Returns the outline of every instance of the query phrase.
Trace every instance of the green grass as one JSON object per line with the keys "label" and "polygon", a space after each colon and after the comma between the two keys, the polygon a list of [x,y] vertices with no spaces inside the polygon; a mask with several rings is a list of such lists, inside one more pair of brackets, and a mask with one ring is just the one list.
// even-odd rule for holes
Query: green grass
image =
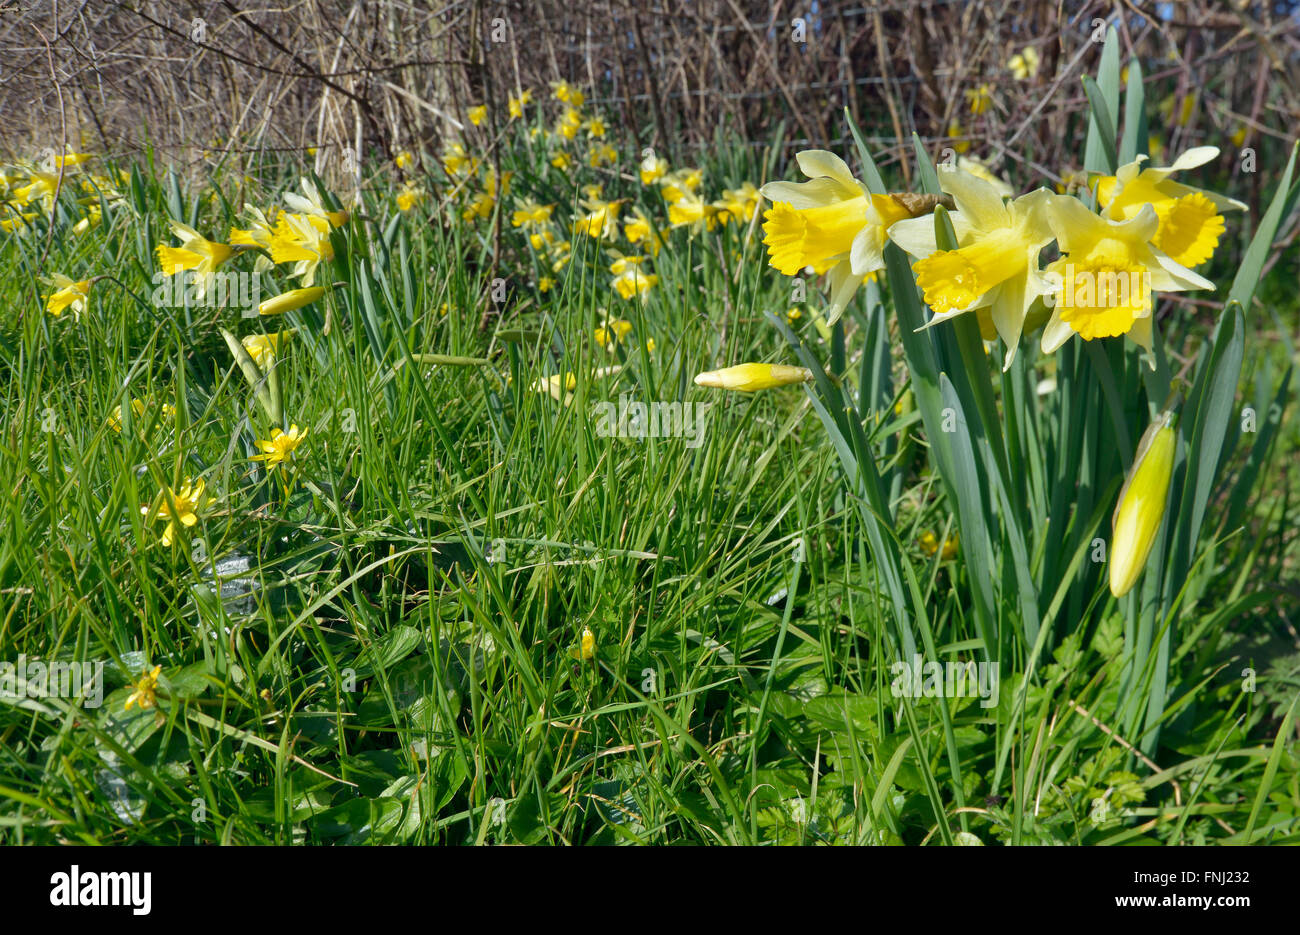
{"label": "green grass", "polygon": [[[695,373],[746,360],[798,362],[763,311],[785,317],[789,284],[765,266],[760,229],[735,224],[710,235],[674,230],[653,265],[660,281],[642,304],[616,297],[596,244],[580,237],[552,292],[536,290],[545,268],[504,216],[499,254],[491,220],[467,221],[434,198],[401,215],[380,166],[321,275],[338,286],[320,303],[285,316],[297,332],[275,368],[285,421],[311,427],[287,485],[249,460],[272,427],[218,331],[254,334],[267,323],[230,310],[157,308],[149,297],[169,214],[221,240],[244,199],[266,207],[294,178],[281,170],[241,191],[221,176],[194,190],[141,167],[95,231],[74,236],[69,195],[41,269],[45,228],[0,239],[0,659],[102,660],[105,704],[94,710],[65,699],[0,700],[0,842],[13,843],[1192,843],[1300,841],[1300,758],[1293,721],[1300,669],[1296,638],[1295,459],[1300,433],[1287,417],[1257,467],[1261,492],[1232,505],[1227,485],[1211,498],[1212,532],[1197,555],[1173,644],[1157,744],[1126,730],[1123,712],[1147,710],[1152,679],[1137,679],[1123,609],[1075,556],[1043,544],[1027,559],[1033,575],[1093,581],[1031,643],[1009,602],[994,607],[1005,647],[997,705],[968,698],[897,700],[889,690],[902,614],[914,621],[930,660],[975,660],[983,643],[967,553],[926,555],[922,535],[945,539],[957,523],[906,380],[899,325],[869,298],[848,319],[854,340],[833,376],[863,401],[865,435],[891,516],[883,537],[816,413],[816,392],[713,395],[691,383]],[[1297,327],[1294,295],[1274,306],[1276,271],[1250,315],[1242,396],[1266,414],[1295,351],[1274,338]],[[701,441],[602,437],[593,407],[627,393],[641,400],[709,403]],[[143,512],[162,488],[202,475],[215,500],[171,548]],[[522,142],[501,155],[515,190],[573,214],[575,183]],[[37,273],[101,279],[81,320],[43,314]],[[723,146],[705,164],[710,191],[772,175],[747,147]],[[632,179],[586,170],[574,177],[636,201],[661,224],[663,205]],[[143,669],[163,667],[156,708],[123,708]],[[613,354],[592,341],[604,309],[634,326]],[[815,360],[839,362],[807,314],[793,325]],[[569,406],[529,387],[567,371],[578,375]],[[896,553],[905,606],[892,595],[875,556]],[[1028,386],[1057,367],[1026,343]],[[1171,348],[1193,348],[1204,339],[1195,322],[1165,336]],[[176,416],[129,412],[131,397],[174,404]],[[593,659],[575,659],[585,628],[596,637]],[[264,295],[286,288],[283,270],[266,274]],[[492,276],[506,279],[507,301],[491,302]],[[429,354],[487,362],[428,363]],[[1102,525],[1114,495],[1096,497]]]}

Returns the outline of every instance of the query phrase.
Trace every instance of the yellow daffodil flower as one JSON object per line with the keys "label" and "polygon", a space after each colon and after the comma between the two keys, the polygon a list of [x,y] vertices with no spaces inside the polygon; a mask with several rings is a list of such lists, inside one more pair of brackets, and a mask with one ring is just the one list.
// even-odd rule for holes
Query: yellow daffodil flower
{"label": "yellow daffodil flower", "polygon": [[957,250],[937,250],[934,217],[929,215],[897,222],[889,229],[889,237],[919,260],[914,265],[917,283],[934,314],[928,325],[933,325],[966,312],[986,309],[1006,347],[1004,369],[1009,368],[1017,351],[1027,312],[1036,299],[1051,292],[1053,284],[1039,274],[1039,253],[1055,237],[1047,221],[1047,208],[1054,195],[1043,188],[1005,204],[994,185],[954,166],[939,166],[940,189],[952,195],[957,209],[950,215],[957,238]]}
{"label": "yellow daffodil flower", "polygon": [[54,291],[46,296],[46,309],[49,314],[58,317],[66,310],[70,310],[77,320],[86,309],[91,286],[91,280],[74,281],[62,274],[54,273],[45,282],[54,287]]}
{"label": "yellow daffodil flower", "polygon": [[277,264],[293,263],[292,275],[299,278],[304,286],[313,286],[317,268],[321,262],[333,259],[334,251],[328,232],[328,225],[324,231],[319,223],[313,223],[313,215],[283,212],[277,218],[268,247],[272,260]]}
{"label": "yellow daffodil flower", "polygon": [[664,178],[668,171],[668,165],[667,160],[650,153],[642,160],[639,170],[639,177],[642,185],[650,185]]}
{"label": "yellow daffodil flower", "polygon": [[1164,517],[1176,449],[1176,435],[1171,414],[1166,412],[1145,433],[1112,517],[1112,542],[1109,566],[1109,585],[1112,593],[1117,599],[1132,589],[1144,569]]}
{"label": "yellow daffodil flower", "polygon": [[763,197],[758,189],[750,182],[745,182],[737,189],[724,189],[721,200],[714,203],[718,222],[724,226],[733,221],[741,223],[750,221],[754,216]]}
{"label": "yellow daffodil flower", "polygon": [[1240,201],[1170,181],[1169,175],[1205,164],[1218,156],[1218,147],[1204,146],[1184,152],[1171,166],[1142,168],[1145,156],[1118,169],[1116,175],[1104,177],[1098,181],[1098,202],[1103,216],[1115,220],[1131,220],[1147,203],[1154,208],[1159,224],[1152,243],[1180,265],[1189,268],[1207,261],[1212,255],[1225,228],[1225,220],[1219,212],[1229,210],[1245,210],[1246,205]]}
{"label": "yellow daffodil flower", "polygon": [[334,211],[326,205],[322,196],[313,182],[306,178],[300,178],[300,185],[303,195],[291,191],[284,194],[284,201],[293,211],[327,222],[328,226],[316,224],[323,232],[328,233],[328,229],[342,226],[349,218],[349,212],[345,210]]}
{"label": "yellow daffodil flower", "polygon": [[511,119],[517,119],[522,117],[524,113],[524,108],[530,104],[532,99],[532,93],[528,90],[523,90],[518,97],[510,97],[508,100],[508,114]]}
{"label": "yellow daffodil flower", "polygon": [[800,170],[811,180],[803,183],[773,182],[763,186],[762,195],[775,204],[764,215],[765,242],[769,250],[769,264],[787,276],[799,276],[807,268],[830,272],[831,294],[828,324],[836,322],[866,275],[884,267],[883,251],[889,226],[912,215],[900,204],[887,196],[870,194],[839,157],[829,152],[813,150],[796,155]]}
{"label": "yellow daffodil flower", "polygon": [[511,222],[513,227],[521,227],[525,229],[540,227],[550,221],[555,205],[541,205],[532,200],[526,200],[519,203],[518,208],[512,213]]}
{"label": "yellow daffodil flower", "polygon": [[487,109],[486,105],[477,105],[469,109],[467,113],[468,118],[474,126],[479,126],[486,119],[487,113]]}
{"label": "yellow daffodil flower", "polygon": [[584,205],[589,209],[589,213],[574,222],[571,228],[575,234],[585,234],[593,238],[613,239],[617,235],[619,214],[623,203],[620,199],[612,202],[588,202]]}
{"label": "yellow daffodil flower", "polygon": [[1008,67],[1016,81],[1026,80],[1035,76],[1039,68],[1040,60],[1037,50],[1032,47],[1026,47],[1019,53],[1012,56],[1008,62]]}
{"label": "yellow daffodil flower", "polygon": [[259,303],[258,310],[260,315],[271,315],[280,314],[303,307],[320,299],[326,291],[324,287],[317,286],[291,290]]}
{"label": "yellow daffodil flower", "polygon": [[743,392],[750,392],[808,382],[813,379],[813,372],[803,367],[757,363],[746,363],[718,370],[701,373],[694,378],[696,385]]}
{"label": "yellow daffodil flower", "polygon": [[657,256],[664,242],[662,233],[656,234],[654,229],[649,220],[639,209],[634,208],[632,218],[624,222],[623,229],[624,238],[631,244],[638,245],[643,243],[649,249],[651,256]]}
{"label": "yellow daffodil flower", "polygon": [[974,116],[979,116],[989,111],[993,106],[992,89],[986,82],[973,89],[969,89],[963,92],[967,100],[970,113]]}
{"label": "yellow daffodil flower", "polygon": [[955,529],[951,535],[945,538],[941,546],[936,535],[930,531],[923,533],[919,539],[919,544],[923,552],[928,556],[932,556],[941,551],[941,558],[945,560],[952,559],[957,554],[959,537]]}
{"label": "yellow daffodil flower", "polygon": [[585,101],[585,96],[577,87],[564,81],[550,83],[555,99],[568,104],[573,108],[580,108]]}
{"label": "yellow daffodil flower", "polygon": [[296,328],[271,334],[260,334],[248,335],[241,339],[242,344],[254,361],[263,372],[267,371],[274,362],[284,344],[296,333]]}
{"label": "yellow daffodil flower", "polygon": [[1075,197],[1054,195],[1048,209],[1048,220],[1064,256],[1047,267],[1043,275],[1053,281],[1054,308],[1041,336],[1043,353],[1052,353],[1076,332],[1085,340],[1125,335],[1150,352],[1152,337],[1153,292],[1214,288],[1214,284],[1177,263],[1150,244],[1159,224],[1154,208],[1145,203],[1132,218],[1120,222],[1097,216]]}

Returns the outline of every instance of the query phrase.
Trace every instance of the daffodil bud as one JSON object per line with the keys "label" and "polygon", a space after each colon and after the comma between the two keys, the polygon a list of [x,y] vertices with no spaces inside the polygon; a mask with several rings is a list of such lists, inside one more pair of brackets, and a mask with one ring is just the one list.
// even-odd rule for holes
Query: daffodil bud
{"label": "daffodil bud", "polygon": [[730,390],[749,392],[811,381],[814,375],[808,368],[757,363],[746,363],[714,371],[705,372],[696,376],[694,381],[697,385]]}
{"label": "daffodil bud", "polygon": [[1165,513],[1176,448],[1176,433],[1172,425],[1172,415],[1166,412],[1158,421],[1152,424],[1144,435],[1129,475],[1121,492],[1112,521],[1112,544],[1109,572],[1109,585],[1113,596],[1121,597],[1133,588],[1145,566]]}
{"label": "daffodil bud", "polygon": [[292,290],[273,297],[259,304],[258,308],[259,314],[264,316],[283,313],[303,307],[316,301],[322,297],[326,291],[324,287],[317,286]]}

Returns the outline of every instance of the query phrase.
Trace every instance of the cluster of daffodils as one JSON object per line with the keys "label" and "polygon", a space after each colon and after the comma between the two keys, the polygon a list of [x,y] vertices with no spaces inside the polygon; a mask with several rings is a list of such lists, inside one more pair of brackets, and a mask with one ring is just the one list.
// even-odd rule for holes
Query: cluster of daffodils
{"label": "cluster of daffodils", "polygon": [[[81,236],[102,225],[105,210],[114,211],[126,202],[119,188],[129,180],[124,172],[95,172],[91,167],[94,157],[89,154],[69,151],[61,156],[49,153],[34,161],[22,160],[0,166],[0,232],[24,236],[52,216],[56,195],[77,219],[69,227],[74,235]],[[75,279],[57,271],[41,279],[49,291],[44,295],[46,311],[57,318],[66,313],[76,320],[87,310],[92,287],[98,277]]]}
{"label": "cluster of daffodils", "polygon": [[[556,203],[542,203],[527,194],[511,194],[511,173],[503,172],[499,185],[494,170],[459,141],[445,148],[439,159],[448,184],[449,199],[457,202],[464,220],[491,219],[502,199],[501,218],[522,236],[539,272],[536,285],[540,294],[550,293],[583,238],[594,242],[609,277],[609,288],[623,300],[644,300],[660,281],[653,264],[672,232],[683,229],[688,237],[754,221],[763,197],[750,181],[722,192],[720,198],[710,201],[703,194],[703,170],[689,166],[671,170],[667,160],[647,149],[636,169],[643,191],[655,194],[650,200],[608,197],[604,187],[623,155],[608,142],[605,118],[588,108],[584,91],[565,81],[550,86],[554,117],[549,120],[530,90],[509,97],[505,122],[533,120],[526,132],[529,146],[541,146],[541,159],[570,180],[578,197],[572,216],[562,216]],[[424,189],[408,181],[396,196],[399,210],[408,211],[423,199]],[[468,110],[469,122],[478,127],[492,116],[485,104]],[[417,161],[410,153],[401,153],[397,161],[399,170],[408,171]],[[586,182],[577,176],[580,171],[594,171],[599,180]],[[635,202],[648,203],[652,210],[646,211]]]}
{"label": "cluster of daffodils", "polygon": [[102,224],[104,208],[115,209],[124,203],[125,198],[119,187],[127,184],[129,177],[121,171],[103,172],[91,169],[94,158],[91,154],[68,151],[62,156],[49,152],[34,161],[21,160],[0,166],[0,232],[21,233],[31,230],[40,219],[49,217],[53,209],[56,193],[69,195],[79,217],[71,227],[73,234],[82,235]]}
{"label": "cluster of daffodils", "polygon": [[[1050,354],[1076,335],[1083,340],[1125,336],[1150,352],[1155,293],[1215,288],[1191,268],[1210,259],[1226,226],[1221,212],[1245,208],[1241,202],[1174,182],[1171,175],[1205,164],[1219,154],[1214,146],[1189,150],[1168,167],[1149,167],[1144,156],[1095,183],[1096,205],[1042,188],[1018,197],[1007,197],[997,184],[960,166],[939,166],[940,188],[950,199],[955,247],[940,248],[931,199],[870,193],[838,156],[818,150],[799,154],[798,163],[809,182],[771,182],[762,192],[773,204],[763,217],[770,264],[785,275],[827,274],[830,288],[829,321],[837,320],[865,277],[884,268],[884,246],[891,240],[914,258],[913,270],[935,325],[973,311],[987,334],[997,334],[1007,348],[1003,367],[1010,367],[1023,334],[1041,324],[1041,350]],[[1058,257],[1042,262],[1054,244]]]}

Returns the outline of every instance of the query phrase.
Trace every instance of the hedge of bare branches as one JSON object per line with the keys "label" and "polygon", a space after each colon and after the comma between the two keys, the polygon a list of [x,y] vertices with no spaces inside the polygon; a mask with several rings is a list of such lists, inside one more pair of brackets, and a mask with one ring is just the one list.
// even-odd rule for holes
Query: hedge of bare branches
{"label": "hedge of bare branches", "polygon": [[[1163,103],[1159,132],[1173,149],[1192,139],[1226,146],[1280,145],[1300,123],[1300,14],[1295,3],[1195,1],[1170,4],[1013,0],[827,0],[765,3],[754,0],[623,0],[418,3],[413,0],[291,0],[281,3],[194,0],[111,3],[0,0],[0,106],[7,156],[61,144],[124,155],[151,146],[166,160],[182,164],[224,158],[246,165],[277,151],[314,152],[319,172],[334,172],[346,151],[390,155],[405,147],[437,147],[467,131],[466,110],[482,102],[499,115],[509,94],[563,79],[579,85],[637,142],[669,153],[709,145],[721,126],[763,145],[784,120],[788,145],[844,145],[842,108],[848,107],[889,162],[916,131],[936,153],[952,145],[1005,162],[1013,151],[1033,153],[1024,174],[1049,175],[1078,162],[1078,154],[1062,150],[1066,122],[1087,106],[1079,77],[1096,66],[1100,21],[1117,24],[1126,48],[1144,61],[1149,100]],[[1007,63],[1032,48],[1037,68],[1019,77]],[[972,115],[972,95],[988,92],[986,112]]]}

